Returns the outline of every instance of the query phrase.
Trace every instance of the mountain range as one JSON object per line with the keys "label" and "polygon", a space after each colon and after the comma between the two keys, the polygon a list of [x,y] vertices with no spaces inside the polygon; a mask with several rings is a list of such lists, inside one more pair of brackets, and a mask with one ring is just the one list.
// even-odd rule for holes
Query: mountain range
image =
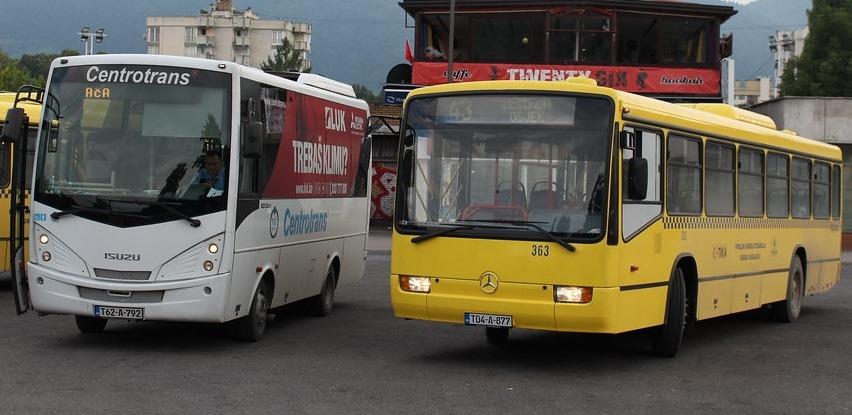
{"label": "mountain range", "polygon": [[[407,28],[404,12],[394,0],[237,0],[235,6],[242,9],[248,7],[266,19],[279,18],[310,22],[313,28],[311,59],[314,71],[344,82],[363,84],[376,91],[383,82],[389,68],[403,61],[405,40],[413,38],[413,31]],[[144,53],[146,49],[144,37],[146,15],[197,15],[200,9],[208,8],[209,0],[26,0],[3,0],[0,16],[0,49],[12,56],[44,52],[55,53],[65,49],[83,49],[77,34],[82,26],[103,27],[108,35],[104,43],[96,46],[96,50],[111,53]],[[722,32],[734,32],[734,56],[736,60],[737,79],[749,79],[759,76],[770,76],[774,63],[768,49],[768,36],[778,29],[807,25],[806,11],[811,5],[811,0],[756,0],[744,5],[723,0],[692,1],[700,3],[733,6],[740,12],[722,26]]]}

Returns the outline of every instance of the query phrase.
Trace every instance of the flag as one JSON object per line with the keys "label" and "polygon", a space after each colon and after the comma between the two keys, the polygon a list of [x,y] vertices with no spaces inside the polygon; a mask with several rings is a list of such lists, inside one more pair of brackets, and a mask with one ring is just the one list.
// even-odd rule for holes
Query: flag
{"label": "flag", "polygon": [[412,51],[411,46],[408,40],[406,40],[405,47],[405,58],[409,63],[413,63],[414,61],[414,57]]}

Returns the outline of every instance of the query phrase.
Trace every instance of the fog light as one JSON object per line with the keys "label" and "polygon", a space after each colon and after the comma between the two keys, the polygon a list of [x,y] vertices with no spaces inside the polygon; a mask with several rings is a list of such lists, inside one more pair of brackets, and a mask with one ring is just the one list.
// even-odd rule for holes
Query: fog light
{"label": "fog light", "polygon": [[210,295],[212,293],[212,289],[209,287],[205,287],[204,286],[203,291],[205,295]]}
{"label": "fog light", "polygon": [[42,253],[42,257],[41,255],[43,261],[47,262],[51,260],[51,254],[48,252],[46,251]]}
{"label": "fog light", "polygon": [[592,288],[588,287],[555,286],[554,294],[556,302],[573,303],[589,303],[592,299]]}
{"label": "fog light", "polygon": [[208,272],[213,270],[214,266],[213,262],[208,260],[203,263],[203,268]]}
{"label": "fog light", "polygon": [[217,244],[213,243],[208,246],[208,250],[211,254],[215,254],[218,252],[219,248]]}
{"label": "fog light", "polygon": [[46,244],[49,242],[49,238],[46,234],[42,234],[39,236],[39,240],[41,244]]}
{"label": "fog light", "polygon": [[412,292],[429,293],[431,289],[431,279],[428,277],[400,276],[400,286],[402,290]]}

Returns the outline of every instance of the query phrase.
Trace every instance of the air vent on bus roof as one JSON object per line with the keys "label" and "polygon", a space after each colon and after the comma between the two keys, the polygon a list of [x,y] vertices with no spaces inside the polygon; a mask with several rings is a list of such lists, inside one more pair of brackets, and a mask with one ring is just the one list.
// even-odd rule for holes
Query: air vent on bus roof
{"label": "air vent on bus roof", "polygon": [[571,77],[565,80],[567,82],[581,85],[598,86],[598,84],[596,80],[588,77],[580,76],[582,77]]}
{"label": "air vent on bus roof", "polygon": [[354,98],[356,96],[353,88],[349,85],[336,81],[314,74],[309,74],[303,73],[298,78],[298,82],[304,84],[309,85],[331,92]]}
{"label": "air vent on bus roof", "polygon": [[701,103],[697,104],[678,104],[680,105],[724,117],[776,130],[777,128],[775,123],[770,117],[725,104],[709,103]]}

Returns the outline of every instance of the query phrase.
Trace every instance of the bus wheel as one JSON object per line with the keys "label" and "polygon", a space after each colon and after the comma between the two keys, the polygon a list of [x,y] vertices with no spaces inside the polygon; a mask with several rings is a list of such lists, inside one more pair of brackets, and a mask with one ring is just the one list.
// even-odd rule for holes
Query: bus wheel
{"label": "bus wheel", "polygon": [[681,267],[676,267],[673,272],[670,282],[666,306],[665,323],[652,331],[652,349],[655,354],[662,357],[674,357],[677,353],[682,341],[685,323],[686,323],[686,301],[684,275]]}
{"label": "bus wheel", "polygon": [[493,345],[500,345],[504,344],[507,340],[509,335],[509,329],[501,327],[486,327],[485,332],[486,338],[489,343]]}
{"label": "bus wheel", "polygon": [[804,294],[804,273],[800,257],[794,254],[790,269],[788,280],[787,295],[784,301],[773,303],[771,307],[771,314],[774,320],[782,322],[793,322],[798,318],[801,311]]}
{"label": "bus wheel", "polygon": [[75,320],[78,330],[82,333],[90,334],[95,333],[100,333],[104,330],[108,320],[103,318],[99,318],[90,316],[84,316],[76,315]]}
{"label": "bus wheel", "polygon": [[310,299],[309,308],[311,315],[319,317],[327,316],[332,312],[334,300],[337,275],[335,268],[332,265],[329,269],[320,293]]}
{"label": "bus wheel", "polygon": [[235,321],[234,322],[234,334],[237,339],[248,342],[256,342],[260,340],[265,333],[267,322],[267,315],[269,311],[269,290],[268,286],[265,282],[261,281],[256,290],[254,295],[249,314]]}

